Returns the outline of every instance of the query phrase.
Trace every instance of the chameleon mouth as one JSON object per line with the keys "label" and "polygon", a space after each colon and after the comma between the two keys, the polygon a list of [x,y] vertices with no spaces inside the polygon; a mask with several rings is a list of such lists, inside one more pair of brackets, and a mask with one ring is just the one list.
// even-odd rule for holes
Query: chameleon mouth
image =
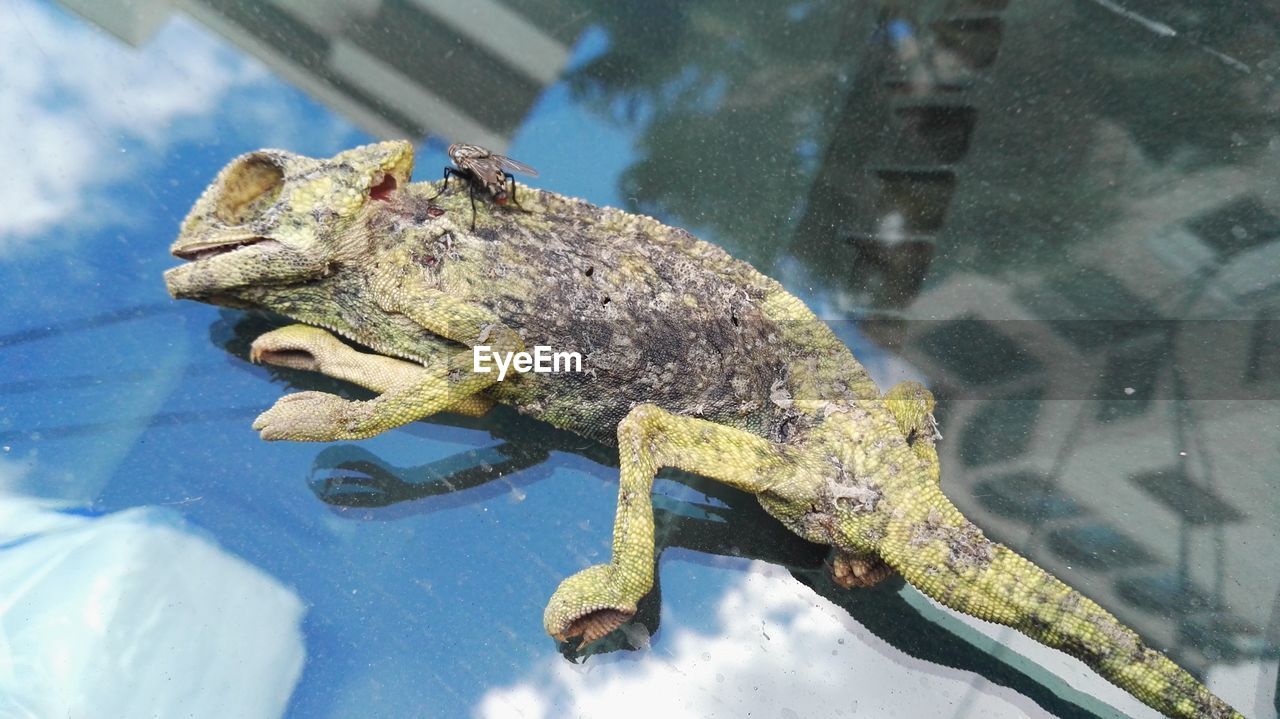
{"label": "chameleon mouth", "polygon": [[248,247],[278,244],[275,240],[263,237],[252,237],[215,243],[207,243],[173,249],[172,254],[181,259],[193,262],[231,253]]}

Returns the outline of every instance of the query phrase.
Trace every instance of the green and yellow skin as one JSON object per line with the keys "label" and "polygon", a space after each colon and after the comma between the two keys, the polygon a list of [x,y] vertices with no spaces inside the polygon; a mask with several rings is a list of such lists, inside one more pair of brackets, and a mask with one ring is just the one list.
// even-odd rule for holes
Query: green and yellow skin
{"label": "green and yellow skin", "polygon": [[[472,232],[467,192],[435,196],[435,184],[409,184],[413,149],[405,142],[363,146],[322,161],[270,149],[239,156],[224,169],[187,216],[171,252],[187,261],[164,275],[171,295],[229,306],[272,310],[301,322],[258,337],[252,359],[321,373],[372,389],[376,398],[357,402],[314,391],[285,396],[253,423],[265,440],[329,441],[365,438],[445,410],[480,415],[497,401],[587,437],[618,443],[621,470],[612,559],[565,579],[548,602],[543,623],[556,639],[596,640],[627,622],[652,585],[655,566],[651,488],[659,468],[682,468],[754,494],[768,512],[801,537],[833,547],[833,574],[843,586],[867,586],[895,571],[920,591],[954,610],[1009,626],[1079,659],[1150,706],[1171,717],[1235,717],[1239,714],[1104,609],[1006,547],[990,541],[941,492],[930,394],[917,383],[901,383],[882,396],[851,353],[820,320],[776,282],[686,232],[647,218],[521,187],[522,209],[483,204]],[[515,352],[537,345],[582,353],[582,372],[509,374],[473,372],[475,346]],[[338,336],[373,350],[357,351]]]}

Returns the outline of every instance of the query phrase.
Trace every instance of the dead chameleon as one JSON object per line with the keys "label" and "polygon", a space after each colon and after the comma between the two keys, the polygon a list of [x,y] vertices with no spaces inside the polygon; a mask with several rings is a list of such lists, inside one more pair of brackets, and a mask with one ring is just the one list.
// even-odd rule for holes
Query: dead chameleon
{"label": "dead chameleon", "polygon": [[[651,487],[659,468],[680,468],[753,494],[770,514],[799,536],[832,547],[835,580],[847,586],[868,585],[895,571],[928,597],[965,614],[1016,628],[1039,642],[1078,657],[1104,677],[1167,716],[1222,719],[1241,715],[1101,607],[1000,543],[991,542],[942,493],[931,416],[933,398],[919,383],[901,383],[882,395],[844,344],[782,285],[688,233],[645,217],[522,187],[523,213],[481,203],[475,229],[465,222],[464,197],[438,193],[434,184],[409,184],[413,155],[409,143],[387,141],[316,160],[276,149],[247,153],[225,167],[185,218],[171,252],[185,262],[164,274],[171,296],[233,307],[268,309],[299,322],[259,336],[251,352],[256,361],[321,373],[377,392],[371,401],[351,401],[317,391],[286,395],[252,424],[265,440],[329,441],[365,438],[442,411],[480,416],[497,402],[581,435],[618,445],[620,482],[611,560],[565,578],[549,600],[543,623],[554,638],[593,641],[626,624],[653,583],[655,565]],[[583,373],[525,373],[498,383],[495,373],[474,372],[473,351],[479,344],[501,353],[539,345],[583,351]]]}

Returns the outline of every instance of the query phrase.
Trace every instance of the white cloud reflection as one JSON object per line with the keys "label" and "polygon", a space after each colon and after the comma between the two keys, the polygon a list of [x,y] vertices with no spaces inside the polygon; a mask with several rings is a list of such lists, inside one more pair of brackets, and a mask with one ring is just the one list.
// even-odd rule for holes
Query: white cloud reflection
{"label": "white cloud reflection", "polygon": [[474,716],[486,719],[537,719],[565,716],[608,716],[616,719],[664,717],[855,717],[1041,717],[1049,714],[1011,690],[987,684],[979,676],[908,657],[882,641],[843,611],[795,581],[783,570],[757,561],[742,581],[724,594],[717,609],[717,625],[704,634],[663,618],[668,628],[655,650],[623,657],[595,657],[578,666],[557,657],[546,661],[517,684],[489,691],[478,705]]}
{"label": "white cloud reflection", "polygon": [[0,498],[20,491],[35,465],[35,452],[31,451],[24,457],[14,457],[11,445],[0,446]]}
{"label": "white cloud reflection", "polygon": [[257,106],[273,96],[264,90],[286,87],[263,66],[178,14],[142,47],[132,48],[51,5],[27,0],[13,0],[0,8],[0,168],[0,250],[16,250],[41,235],[72,231],[78,226],[129,222],[130,210],[110,204],[106,190],[126,183],[136,188],[135,205],[153,201],[155,158],[177,142],[215,136],[220,130],[218,121],[247,90],[259,90],[241,103],[247,116],[279,116],[279,112]]}

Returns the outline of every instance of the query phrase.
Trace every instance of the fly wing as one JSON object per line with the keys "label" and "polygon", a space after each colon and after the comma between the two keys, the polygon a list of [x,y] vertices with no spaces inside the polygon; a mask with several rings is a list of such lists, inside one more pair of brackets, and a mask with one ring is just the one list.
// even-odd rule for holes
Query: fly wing
{"label": "fly wing", "polygon": [[527,165],[502,155],[493,155],[493,159],[497,160],[500,166],[504,169],[510,172],[515,172],[531,176],[537,176],[539,171]]}
{"label": "fly wing", "polygon": [[455,143],[448,148],[447,153],[457,164],[463,161],[470,160],[489,158],[491,155],[490,151],[485,148],[475,145],[460,143]]}
{"label": "fly wing", "polygon": [[497,160],[499,156],[487,155],[483,157],[459,157],[455,159],[455,163],[462,170],[468,173],[491,193],[495,194],[499,192],[503,184],[502,164]]}

